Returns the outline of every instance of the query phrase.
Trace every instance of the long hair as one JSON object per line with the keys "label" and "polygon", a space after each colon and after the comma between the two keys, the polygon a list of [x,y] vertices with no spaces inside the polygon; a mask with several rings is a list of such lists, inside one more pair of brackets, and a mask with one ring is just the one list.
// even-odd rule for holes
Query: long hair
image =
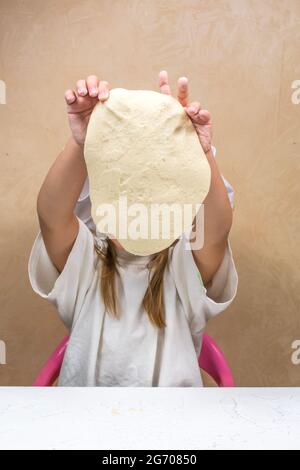
{"label": "long hair", "polygon": [[[148,315],[150,322],[155,326],[162,328],[166,327],[165,318],[164,298],[163,289],[163,283],[164,271],[168,261],[169,247],[153,256],[147,266],[148,270],[148,286],[142,302],[144,308]],[[95,249],[102,261],[100,269],[100,289],[106,310],[115,317],[119,317],[116,289],[115,284],[117,275],[119,275],[118,268],[117,254],[113,243],[108,237],[106,253],[103,252],[95,246]]]}

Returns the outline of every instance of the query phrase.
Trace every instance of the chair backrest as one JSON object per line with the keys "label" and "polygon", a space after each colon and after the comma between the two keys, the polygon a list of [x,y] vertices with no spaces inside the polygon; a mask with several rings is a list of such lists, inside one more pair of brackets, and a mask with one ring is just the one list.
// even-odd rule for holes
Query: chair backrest
{"label": "chair backrest", "polygon": [[45,364],[40,371],[33,384],[33,386],[52,386],[56,379],[58,378],[69,339],[69,336],[66,336],[60,343],[51,355]]}
{"label": "chair backrest", "polygon": [[[208,334],[204,333],[202,343],[202,348],[198,360],[199,366],[214,379],[218,386],[223,387],[230,387],[234,386],[233,376],[224,355],[212,338]],[[55,381],[58,378],[63,360],[64,355],[68,344],[69,338],[67,335],[57,347],[39,373],[33,385],[34,386],[51,386]]]}
{"label": "chair backrest", "polygon": [[222,351],[211,337],[206,333],[204,333],[202,341],[202,345],[201,352],[199,356],[198,361],[200,368],[206,372],[212,377],[219,387],[234,387],[234,383],[233,376],[225,357]]}

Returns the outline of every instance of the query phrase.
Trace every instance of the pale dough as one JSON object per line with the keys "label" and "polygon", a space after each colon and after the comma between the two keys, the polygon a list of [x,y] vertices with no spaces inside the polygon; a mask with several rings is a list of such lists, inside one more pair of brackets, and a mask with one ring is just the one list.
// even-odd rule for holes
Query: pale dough
{"label": "pale dough", "polygon": [[[117,228],[119,221],[119,196],[126,196],[128,205],[139,203],[144,204],[149,212],[150,221],[151,203],[166,204],[191,204],[196,208],[196,204],[201,204],[209,191],[211,173],[209,164],[201,146],[195,129],[186,112],[178,100],[168,95],[149,90],[129,90],[121,88],[111,89],[109,99],[96,105],[92,113],[88,126],[84,152],[88,173],[92,206],[92,216],[96,225],[101,218],[97,215],[97,206],[106,203],[114,205],[117,217]],[[123,239],[116,237],[127,251],[136,255],[150,255],[170,246],[182,233],[175,230],[171,223],[171,232],[168,239],[155,239]],[[184,232],[191,225],[197,209],[195,209],[184,227]]]}

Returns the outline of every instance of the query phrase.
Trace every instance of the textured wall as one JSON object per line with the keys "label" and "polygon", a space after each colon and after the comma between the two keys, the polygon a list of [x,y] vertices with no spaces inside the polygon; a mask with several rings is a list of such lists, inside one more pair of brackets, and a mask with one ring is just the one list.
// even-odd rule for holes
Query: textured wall
{"label": "textured wall", "polygon": [[292,84],[300,78],[300,0],[171,0],[167,1],[149,0],[48,0],[0,0],[0,62],[1,176],[1,224],[0,255],[1,283],[0,338],[6,345],[6,365],[0,365],[0,385],[30,385],[36,373],[64,332],[54,309],[32,292],[27,275],[28,255],[38,228],[35,210],[37,192],[49,167],[69,136],[63,93],[79,79],[93,73],[110,82],[111,86],[135,89],[157,89],[157,75],[160,69],[168,69],[173,87],[180,75],[190,78],[191,100],[198,100],[211,111],[214,121],[214,144],[218,149],[217,159],[222,172],[235,188],[236,201],[231,239],[240,281],[237,299],[228,310],[209,324],[208,329],[224,350],[233,369],[238,386],[300,385],[300,366],[291,362],[291,343],[300,337],[300,331],[299,168],[300,93],[292,90]]}

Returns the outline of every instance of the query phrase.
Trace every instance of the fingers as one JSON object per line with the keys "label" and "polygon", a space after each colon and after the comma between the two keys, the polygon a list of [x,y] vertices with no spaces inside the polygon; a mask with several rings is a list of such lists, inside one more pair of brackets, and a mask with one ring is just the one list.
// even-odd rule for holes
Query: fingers
{"label": "fingers", "polygon": [[[188,103],[188,79],[185,77],[181,77],[178,79],[177,90],[177,95],[179,102],[183,105],[181,106],[186,106]],[[169,83],[168,75],[167,71],[163,71],[165,70],[159,72],[159,85],[161,93],[171,95],[171,89]]]}
{"label": "fingers", "polygon": [[86,83],[87,87],[89,95],[89,96],[94,97],[98,97],[99,100],[102,101],[106,100],[109,96],[109,84],[108,82],[103,80],[99,81],[98,77],[95,75],[91,75],[87,78]]}
{"label": "fingers", "polygon": [[101,101],[105,101],[109,96],[109,82],[102,80],[100,82],[96,75],[89,75],[86,80],[82,79],[78,80],[76,84],[76,91],[68,89],[65,93],[65,99],[66,103],[70,105],[76,102],[79,97],[84,97],[89,96],[87,97],[97,98]]}
{"label": "fingers", "polygon": [[211,116],[208,110],[204,109],[202,109],[201,104],[198,102],[193,102],[190,104],[185,108],[188,114],[191,118],[191,119],[199,124],[206,124],[210,122]]}
{"label": "fingers", "polygon": [[90,97],[97,97],[99,92],[98,89],[99,81],[96,75],[91,75],[87,77],[86,81],[88,92]]}
{"label": "fingers", "polygon": [[98,97],[100,101],[104,101],[104,100],[108,99],[109,95],[109,83],[106,81],[100,81],[99,86],[99,90]]}
{"label": "fingers", "polygon": [[211,120],[211,116],[209,111],[204,109],[201,109],[198,115],[198,120],[199,124],[206,124],[210,122]]}
{"label": "fingers", "polygon": [[201,104],[198,102],[192,102],[187,106],[187,110],[188,114],[193,115],[194,115],[198,114],[201,109]]}
{"label": "fingers", "polygon": [[86,96],[88,92],[87,85],[85,80],[81,79],[82,80],[78,80],[76,85],[77,87],[77,92],[79,96]]}
{"label": "fingers", "polygon": [[169,85],[168,76],[167,72],[165,71],[160,71],[159,74],[159,86],[161,93],[169,95],[171,95],[171,89]]}
{"label": "fingers", "polygon": [[69,103],[69,105],[74,103],[75,102],[77,98],[74,91],[69,89],[69,90],[66,91],[64,97],[65,95],[65,100],[68,105]]}
{"label": "fingers", "polygon": [[178,79],[177,86],[177,96],[178,100],[182,105],[183,106],[187,106],[188,102],[188,81],[187,77],[181,77]]}
{"label": "fingers", "polygon": [[109,96],[109,83],[103,80],[99,81],[96,75],[90,75],[85,82],[85,80],[79,80],[77,83],[77,91],[80,96],[86,96],[87,92],[92,97],[98,97],[98,99],[102,101],[107,99]]}

